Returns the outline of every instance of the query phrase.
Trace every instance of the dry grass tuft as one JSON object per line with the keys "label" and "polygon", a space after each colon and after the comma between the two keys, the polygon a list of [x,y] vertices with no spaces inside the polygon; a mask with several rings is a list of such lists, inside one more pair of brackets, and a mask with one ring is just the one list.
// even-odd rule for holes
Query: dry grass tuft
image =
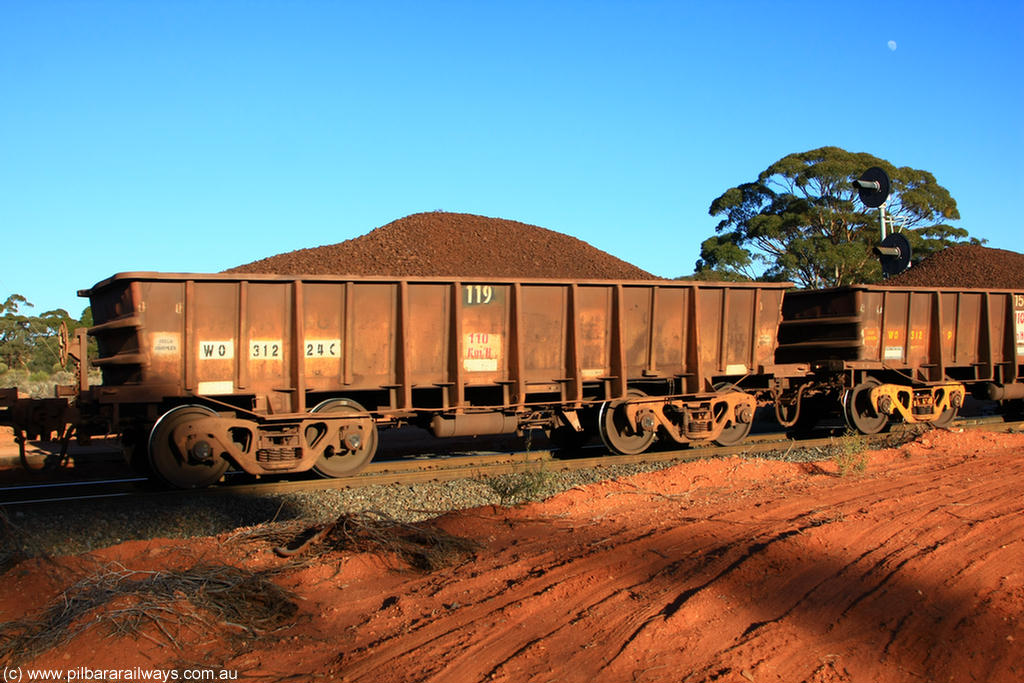
{"label": "dry grass tuft", "polygon": [[[298,612],[293,594],[270,581],[267,572],[256,573],[230,566],[198,565],[183,571],[133,571],[114,563],[70,586],[36,618],[0,624],[0,664],[8,664],[15,658],[30,659],[53,648],[63,646],[76,636],[94,627],[104,627],[110,635],[144,637],[162,644],[161,639],[181,649],[174,636],[181,628],[198,627],[203,633],[219,627],[230,632],[244,631],[248,636],[259,636],[281,627]],[[145,626],[153,626],[159,634],[155,638]]]}
{"label": "dry grass tuft", "polygon": [[310,527],[292,538],[290,542],[275,549],[281,556],[294,556],[314,547],[357,552],[375,553],[399,558],[413,569],[428,572],[452,565],[469,558],[480,546],[477,542],[450,534],[426,523],[402,523],[381,512],[366,511],[358,513],[348,513],[327,524]]}
{"label": "dry grass tuft", "polygon": [[280,522],[272,521],[248,527],[237,529],[224,540],[224,544],[241,543],[247,543],[281,545],[290,543],[298,535],[304,532],[308,527],[308,521],[297,519]]}

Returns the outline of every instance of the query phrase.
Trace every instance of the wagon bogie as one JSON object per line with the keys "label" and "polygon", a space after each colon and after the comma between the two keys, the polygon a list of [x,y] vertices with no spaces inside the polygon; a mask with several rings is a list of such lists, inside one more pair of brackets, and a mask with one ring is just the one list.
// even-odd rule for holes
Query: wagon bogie
{"label": "wagon bogie", "polygon": [[149,462],[155,472],[170,483],[189,488],[207,485],[220,478],[230,462],[249,474],[262,475],[314,468],[325,476],[343,476],[357,471],[371,459],[377,447],[376,420],[357,403],[337,398],[319,406],[301,419],[256,419],[238,416],[230,412],[217,412],[207,406],[190,405],[174,408],[159,419],[152,429],[148,444]]}
{"label": "wagon bogie", "polygon": [[870,403],[878,413],[897,417],[908,423],[930,423],[942,426],[949,423],[963,404],[966,393],[964,386],[957,382],[920,387],[910,387],[899,384],[882,384],[873,388],[870,393]]}

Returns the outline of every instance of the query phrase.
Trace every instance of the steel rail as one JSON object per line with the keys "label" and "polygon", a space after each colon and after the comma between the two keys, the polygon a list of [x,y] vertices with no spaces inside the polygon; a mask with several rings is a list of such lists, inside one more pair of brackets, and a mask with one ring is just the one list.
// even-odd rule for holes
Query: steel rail
{"label": "steel rail", "polygon": [[[252,482],[242,473],[229,473],[228,481],[203,489],[186,490],[162,488],[151,480],[138,477],[76,482],[41,483],[23,486],[0,487],[0,507],[141,496],[149,497],[196,496],[246,496],[282,494],[383,485],[427,483],[540,471],[568,471],[620,465],[671,463],[740,455],[750,455],[826,447],[852,439],[861,439],[871,446],[887,445],[903,431],[907,437],[917,434],[911,425],[895,425],[888,433],[873,435],[845,435],[794,439],[782,433],[767,433],[752,435],[741,444],[727,447],[709,446],[650,451],[635,455],[602,454],[595,456],[582,455],[558,457],[549,449],[514,452],[457,455],[373,462],[361,473],[342,478]],[[1024,421],[1006,422],[1000,417],[964,418],[945,429],[963,429],[1011,432],[1024,431]],[[245,483],[231,483],[230,479],[246,479]],[[602,447],[587,449],[602,453]]]}

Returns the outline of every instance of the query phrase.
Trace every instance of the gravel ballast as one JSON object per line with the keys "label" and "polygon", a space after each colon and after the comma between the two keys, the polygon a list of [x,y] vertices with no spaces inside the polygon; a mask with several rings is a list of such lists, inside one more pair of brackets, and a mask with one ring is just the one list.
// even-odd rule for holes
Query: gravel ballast
{"label": "gravel ballast", "polygon": [[[539,475],[528,472],[489,478],[473,477],[444,482],[378,485],[347,489],[325,489],[298,493],[233,495],[229,492],[170,492],[166,495],[55,503],[18,507],[6,511],[8,520],[28,542],[26,554],[58,556],[82,553],[128,541],[161,538],[185,538],[220,535],[245,527],[299,520],[313,524],[330,521],[345,513],[377,512],[402,522],[417,522],[457,510],[492,505],[512,505],[544,499],[573,488],[672,467],[682,460],[610,465],[586,469],[565,470],[543,469]],[[828,448],[791,448],[779,451],[742,453],[740,457],[808,462],[831,458]],[[510,494],[510,490],[525,477],[528,486],[520,494]]]}
{"label": "gravel ballast", "polygon": [[[405,522],[422,521],[450,511],[503,503],[498,486],[482,478],[437,483],[377,485],[351,489],[328,489],[298,493],[235,496],[229,493],[179,492],[172,495],[93,501],[79,501],[19,507],[6,511],[7,519],[30,540],[26,551],[31,555],[60,556],[87,552],[126,541],[220,535],[238,528],[274,522],[301,520],[313,523],[331,520],[343,513],[376,511]],[[619,465],[583,470],[544,472],[538,498],[544,498],[574,487],[668,467],[673,463]]]}

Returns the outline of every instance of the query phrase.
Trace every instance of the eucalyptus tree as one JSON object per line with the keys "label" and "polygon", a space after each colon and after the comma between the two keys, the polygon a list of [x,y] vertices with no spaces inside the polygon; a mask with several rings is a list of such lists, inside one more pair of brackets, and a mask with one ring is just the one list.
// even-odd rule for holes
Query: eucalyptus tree
{"label": "eucalyptus tree", "polygon": [[885,209],[913,247],[915,262],[953,243],[964,241],[979,244],[965,229],[948,223],[960,218],[954,198],[928,171],[898,166],[870,154],[849,152],[837,147],[826,147],[785,156],[760,173],[755,180],[732,187],[712,202],[709,214],[723,217],[716,228],[716,234],[702,242],[701,255],[696,265],[696,278],[790,280],[802,287],[814,288],[880,281],[882,273],[872,249],[880,239],[879,210],[866,208],[859,200],[852,181],[873,165],[884,169],[891,178],[891,193]]}

